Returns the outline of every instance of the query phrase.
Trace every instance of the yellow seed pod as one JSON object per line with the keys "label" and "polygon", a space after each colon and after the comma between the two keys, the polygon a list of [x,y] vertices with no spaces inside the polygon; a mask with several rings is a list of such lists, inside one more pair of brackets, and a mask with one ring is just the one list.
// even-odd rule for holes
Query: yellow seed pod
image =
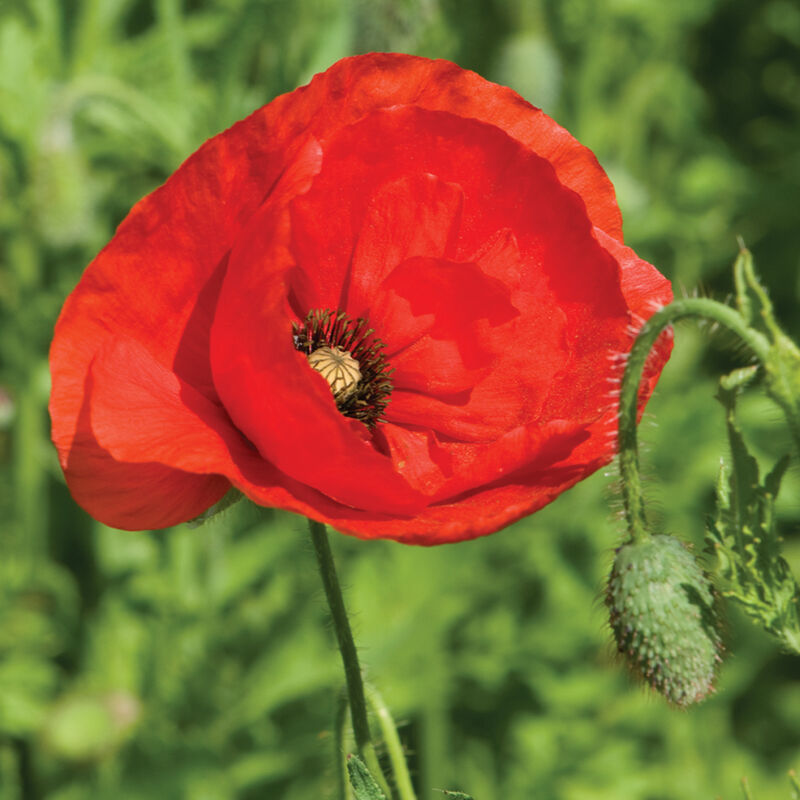
{"label": "yellow seed pod", "polygon": [[329,347],[325,346],[317,349],[307,356],[309,364],[327,380],[335,397],[340,400],[350,397],[356,390],[362,378],[359,362],[346,351],[338,347]]}

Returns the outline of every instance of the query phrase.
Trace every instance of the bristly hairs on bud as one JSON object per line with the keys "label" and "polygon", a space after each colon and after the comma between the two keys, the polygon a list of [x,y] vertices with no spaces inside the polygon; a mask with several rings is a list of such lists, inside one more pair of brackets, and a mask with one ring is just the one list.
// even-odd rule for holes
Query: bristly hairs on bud
{"label": "bristly hairs on bud", "polygon": [[628,542],[617,549],[607,588],[606,603],[610,611],[610,622],[618,650],[622,653],[633,672],[674,705],[684,707],[700,701],[711,693],[721,659],[722,645],[714,590],[709,580],[686,546],[670,535],[654,535],[648,541]]}

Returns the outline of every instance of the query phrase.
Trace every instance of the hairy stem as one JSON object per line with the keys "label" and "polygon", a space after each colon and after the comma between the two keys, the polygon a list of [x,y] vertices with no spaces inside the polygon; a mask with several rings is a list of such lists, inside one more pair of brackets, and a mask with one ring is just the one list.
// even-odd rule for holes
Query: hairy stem
{"label": "hairy stem", "polygon": [[644,323],[629,354],[621,387],[619,413],[619,459],[622,482],[622,493],[629,534],[632,541],[643,541],[649,538],[639,467],[637,429],[638,390],[648,355],[659,336],[668,326],[685,317],[700,317],[718,323],[733,333],[764,363],[768,358],[770,345],[765,336],[749,327],[737,311],[719,302],[705,298],[687,298],[674,301],[657,312]]}
{"label": "hairy stem", "polygon": [[322,523],[309,519],[309,528],[336,636],[344,667],[351,722],[357,751],[384,790],[390,795],[371,740],[368,721],[364,689],[358,657],[325,527]]}

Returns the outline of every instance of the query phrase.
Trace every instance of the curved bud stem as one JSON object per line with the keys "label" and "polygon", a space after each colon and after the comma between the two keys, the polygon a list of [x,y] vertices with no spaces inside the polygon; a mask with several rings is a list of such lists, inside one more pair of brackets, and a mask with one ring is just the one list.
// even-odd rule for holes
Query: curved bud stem
{"label": "curved bud stem", "polygon": [[770,354],[770,343],[764,334],[749,327],[740,313],[728,306],[707,298],[687,298],[674,301],[657,312],[645,322],[640,331],[628,357],[620,394],[618,440],[620,469],[622,480],[622,493],[630,540],[635,541],[645,541],[650,538],[643,499],[638,457],[637,416],[639,387],[647,358],[659,335],[668,327],[678,320],[687,317],[699,317],[718,323],[736,335],[755,355],[762,364],[766,363]]}

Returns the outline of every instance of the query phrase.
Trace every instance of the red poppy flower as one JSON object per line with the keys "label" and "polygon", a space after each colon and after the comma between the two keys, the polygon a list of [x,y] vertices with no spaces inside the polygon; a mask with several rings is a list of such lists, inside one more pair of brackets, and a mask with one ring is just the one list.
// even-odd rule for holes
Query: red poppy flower
{"label": "red poppy flower", "polygon": [[[616,356],[629,351],[634,326],[672,296],[666,279],[622,244],[621,221],[612,186],[591,152],[523,98],[450,63],[401,55],[373,54],[346,59],[206,143],[160,188],[138,203],[88,269],[61,311],[51,352],[53,437],[72,494],[87,511],[109,525],[129,529],[160,528],[196,517],[234,486],[258,504],[292,510],[356,535],[431,544],[488,534],[541,507],[610,460],[614,453]],[[651,365],[641,394],[644,404],[670,351],[666,340]]]}

